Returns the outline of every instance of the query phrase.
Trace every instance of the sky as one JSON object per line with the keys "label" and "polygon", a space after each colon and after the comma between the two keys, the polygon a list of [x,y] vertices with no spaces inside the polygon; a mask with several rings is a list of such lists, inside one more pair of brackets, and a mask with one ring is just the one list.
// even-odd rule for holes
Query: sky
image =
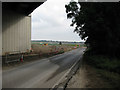
{"label": "sky", "polygon": [[67,19],[66,8],[65,10],[65,5],[69,3],[70,0],[48,0],[45,2],[36,9],[33,11],[32,16],[32,40],[45,40],[62,41],[82,41],[79,36],[78,34],[73,32],[75,28],[70,26],[71,22],[71,19]]}

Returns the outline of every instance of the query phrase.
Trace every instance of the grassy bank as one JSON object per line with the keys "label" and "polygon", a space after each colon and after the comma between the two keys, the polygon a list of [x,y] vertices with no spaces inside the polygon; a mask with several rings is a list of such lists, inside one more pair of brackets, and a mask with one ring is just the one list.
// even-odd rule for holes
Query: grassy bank
{"label": "grassy bank", "polygon": [[100,55],[91,55],[86,52],[85,53],[83,59],[85,63],[89,65],[94,68],[95,68],[96,72],[101,75],[101,77],[109,81],[109,82],[112,86],[114,88],[119,88],[120,86],[119,87],[120,83],[119,85],[120,79],[120,69],[119,71],[120,67],[120,60],[116,58],[111,58],[106,56]]}

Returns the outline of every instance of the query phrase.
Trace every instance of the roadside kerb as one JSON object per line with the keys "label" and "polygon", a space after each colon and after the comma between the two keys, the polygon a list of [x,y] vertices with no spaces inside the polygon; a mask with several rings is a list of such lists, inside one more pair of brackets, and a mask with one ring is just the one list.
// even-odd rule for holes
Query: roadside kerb
{"label": "roadside kerb", "polygon": [[82,57],[80,57],[78,61],[74,63],[70,69],[63,75],[64,76],[59,79],[59,81],[49,90],[65,90],[65,88],[66,88],[68,83],[72,77],[77,71],[81,65],[82,59]]}

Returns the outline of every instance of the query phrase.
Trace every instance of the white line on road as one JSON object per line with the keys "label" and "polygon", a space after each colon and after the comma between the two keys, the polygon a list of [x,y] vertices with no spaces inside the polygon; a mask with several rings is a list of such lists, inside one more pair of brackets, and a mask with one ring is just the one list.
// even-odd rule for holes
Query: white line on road
{"label": "white line on road", "polygon": [[[68,71],[59,79],[57,83],[53,85],[52,89],[56,88],[54,87],[60,84],[61,83],[63,82],[61,81],[68,79],[66,77],[72,69],[79,61],[81,57],[80,56],[79,60],[74,63],[70,69],[68,69]],[[64,87],[59,87],[62,88]]]}

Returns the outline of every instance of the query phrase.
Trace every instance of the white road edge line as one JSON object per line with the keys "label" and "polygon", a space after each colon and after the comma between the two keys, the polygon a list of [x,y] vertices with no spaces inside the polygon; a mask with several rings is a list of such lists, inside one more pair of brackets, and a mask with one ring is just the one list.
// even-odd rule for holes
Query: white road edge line
{"label": "white road edge line", "polygon": [[64,79],[62,78],[68,79],[66,78],[65,78],[74,66],[77,64],[81,57],[80,57],[78,61],[76,61],[70,69],[61,77],[55,85],[52,85],[54,86],[50,89],[54,89],[55,87],[56,86],[60,84],[60,82]]}

